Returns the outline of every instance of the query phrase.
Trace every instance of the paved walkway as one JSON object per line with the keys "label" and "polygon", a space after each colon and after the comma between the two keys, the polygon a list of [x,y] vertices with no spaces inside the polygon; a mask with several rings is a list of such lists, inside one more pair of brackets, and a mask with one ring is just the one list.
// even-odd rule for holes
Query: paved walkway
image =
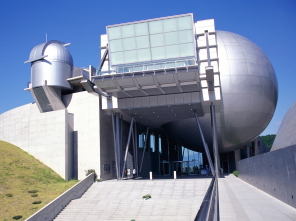
{"label": "paved walkway", "polygon": [[264,220],[268,221],[291,220],[296,220],[296,209],[290,206],[262,191],[243,181],[231,174],[232,175],[225,176],[225,178],[220,178],[218,184],[219,182],[220,218],[221,221],[248,221],[246,220],[255,221],[259,221]]}
{"label": "paved walkway", "polygon": [[[211,181],[211,178],[204,178],[202,179],[180,179],[176,180],[170,179],[160,180],[160,179],[152,181],[146,180],[109,181],[94,183],[80,199],[74,200],[56,217],[55,221],[67,220],[71,221],[78,220],[80,221],[85,220],[89,221],[96,220],[106,220],[129,221],[133,219],[137,221],[159,220],[178,221],[185,221],[194,220],[202,202],[205,194]],[[142,196],[146,194],[151,194],[152,198],[148,200],[143,200]]]}

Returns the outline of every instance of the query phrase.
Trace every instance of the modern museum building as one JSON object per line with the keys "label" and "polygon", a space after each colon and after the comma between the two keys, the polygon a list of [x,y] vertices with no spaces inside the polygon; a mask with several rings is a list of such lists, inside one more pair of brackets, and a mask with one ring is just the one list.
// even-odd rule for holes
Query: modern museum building
{"label": "modern museum building", "polygon": [[123,179],[125,169],[129,177],[135,168],[138,176],[145,177],[151,171],[154,176],[170,176],[174,170],[180,175],[199,174],[208,162],[207,154],[213,156],[214,168],[222,168],[226,173],[235,170],[235,161],[247,150],[247,156],[256,154],[256,147],[260,145],[259,135],[266,128],[274,114],[278,97],[278,85],[274,69],[268,58],[258,46],[246,38],[235,33],[215,30],[214,19],[194,21],[193,13],[106,26],[106,34],[101,34],[101,59],[96,67],[80,68],[74,66],[73,59],[67,48],[69,44],[54,40],[41,43],[33,48],[26,63],[31,63],[31,81],[25,90],[30,92],[35,102],[10,110],[0,115],[0,139],[14,144],[30,154],[52,169],[65,179],[84,179],[86,170],[94,169],[101,179]]}

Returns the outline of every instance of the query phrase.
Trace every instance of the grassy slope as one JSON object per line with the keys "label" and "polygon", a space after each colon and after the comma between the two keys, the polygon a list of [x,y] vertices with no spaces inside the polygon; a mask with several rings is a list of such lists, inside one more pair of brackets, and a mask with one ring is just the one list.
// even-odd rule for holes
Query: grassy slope
{"label": "grassy slope", "polygon": [[[52,170],[30,155],[19,148],[9,143],[0,140],[0,220],[13,220],[12,217],[17,215],[21,215],[24,217],[19,220],[23,220],[37,211],[65,191],[78,182],[73,180],[68,182],[64,180]],[[32,194],[28,193],[29,190],[37,190],[38,197],[31,197]],[[35,201],[42,201],[42,204],[31,204]],[[10,193],[13,194],[13,197],[8,197],[5,195]]]}

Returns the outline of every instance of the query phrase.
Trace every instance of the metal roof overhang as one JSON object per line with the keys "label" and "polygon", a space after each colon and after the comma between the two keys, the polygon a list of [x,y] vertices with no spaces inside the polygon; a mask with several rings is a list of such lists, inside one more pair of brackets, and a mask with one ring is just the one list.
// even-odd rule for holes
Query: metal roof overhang
{"label": "metal roof overhang", "polygon": [[171,122],[172,121],[194,117],[193,111],[196,111],[197,115],[201,117],[204,115],[201,103],[201,90],[198,67],[197,65],[191,65],[193,66],[170,68],[166,69],[150,70],[138,72],[133,72],[95,76],[92,77],[93,82],[98,90],[108,93],[117,99],[117,106],[110,106],[105,110],[112,110],[116,112],[122,112],[130,117],[134,116],[137,121],[145,125],[149,125],[152,127],[158,127],[165,123]]}

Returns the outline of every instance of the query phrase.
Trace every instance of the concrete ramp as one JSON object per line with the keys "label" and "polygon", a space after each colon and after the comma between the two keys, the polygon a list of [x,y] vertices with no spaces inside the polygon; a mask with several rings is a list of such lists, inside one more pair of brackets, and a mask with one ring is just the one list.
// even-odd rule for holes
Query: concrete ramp
{"label": "concrete ramp", "polygon": [[[85,220],[89,221],[96,220],[125,220],[129,221],[133,219],[137,221],[158,220],[184,220],[188,221],[194,219],[198,211],[211,181],[211,178],[205,178],[203,179],[183,179],[175,180],[169,179],[152,181],[148,180],[106,181],[93,184],[81,198],[76,200],[71,201],[69,205],[56,217],[55,221],[68,220]],[[143,200],[142,196],[146,194],[151,194],[152,198],[148,200]]]}

